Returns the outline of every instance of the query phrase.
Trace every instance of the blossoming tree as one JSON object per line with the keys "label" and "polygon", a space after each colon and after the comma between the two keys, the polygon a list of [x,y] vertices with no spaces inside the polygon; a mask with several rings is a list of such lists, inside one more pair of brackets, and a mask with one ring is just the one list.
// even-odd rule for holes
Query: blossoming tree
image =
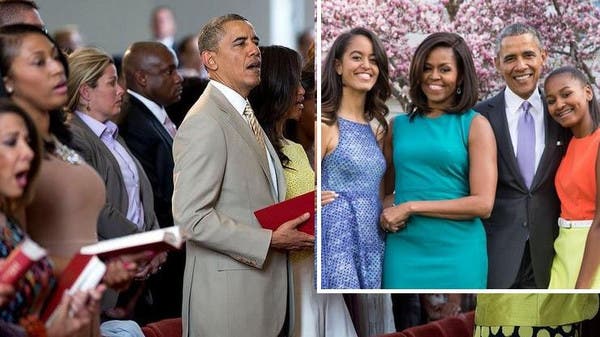
{"label": "blossoming tree", "polygon": [[412,1],[407,0],[322,0],[322,51],[324,57],[336,36],[353,27],[362,26],[373,30],[383,42],[390,60],[390,76],[394,90],[393,95],[405,109],[407,101],[408,70],[411,58],[417,45],[425,34],[440,31],[452,31],[460,34],[468,43],[473,53],[478,77],[480,81],[480,97],[485,98],[496,92],[502,87],[503,83],[494,66],[495,46],[495,38],[504,26],[517,22],[527,23],[539,30],[549,57],[546,69],[551,69],[561,65],[575,65],[585,73],[598,93],[600,89],[600,8],[594,6],[590,0],[515,0],[511,1],[471,0]]}

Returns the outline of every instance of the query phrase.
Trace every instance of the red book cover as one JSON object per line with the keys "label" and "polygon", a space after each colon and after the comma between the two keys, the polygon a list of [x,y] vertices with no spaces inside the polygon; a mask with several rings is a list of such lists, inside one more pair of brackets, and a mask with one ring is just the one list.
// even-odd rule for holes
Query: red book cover
{"label": "red book cover", "polygon": [[120,256],[121,255],[139,253],[145,251],[151,251],[155,254],[169,250],[180,249],[187,238],[182,229],[177,226],[170,227],[134,234],[112,239],[100,241],[94,244],[82,247],[79,253],[89,255],[97,255],[100,259],[105,260]]}
{"label": "red book cover", "polygon": [[25,238],[7,257],[0,272],[0,283],[10,284],[14,285],[36,261],[38,261],[46,255],[46,251],[29,238]]}
{"label": "red book cover", "polygon": [[315,203],[315,190],[309,192],[287,200],[277,203],[256,211],[254,213],[259,222],[263,228],[274,230],[278,228],[282,224],[287,221],[291,220],[307,212],[311,215],[308,220],[298,226],[297,229],[311,235],[314,235]]}
{"label": "red book cover", "polygon": [[106,271],[106,265],[97,257],[93,255],[88,255],[76,254],[70,261],[59,277],[57,285],[47,305],[40,316],[42,320],[48,322],[51,318],[56,308],[60,303],[64,292],[74,293],[78,291],[84,291],[93,289],[100,283]]}

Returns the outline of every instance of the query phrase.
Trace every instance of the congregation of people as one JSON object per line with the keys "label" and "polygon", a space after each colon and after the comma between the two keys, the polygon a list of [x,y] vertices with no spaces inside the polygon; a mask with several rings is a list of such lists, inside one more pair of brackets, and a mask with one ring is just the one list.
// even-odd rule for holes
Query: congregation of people
{"label": "congregation of people", "polygon": [[[342,294],[317,295],[314,285],[314,237],[295,228],[310,218],[308,213],[281,224],[276,230],[263,229],[252,212],[315,189],[314,140],[316,121],[315,46],[301,52],[282,46],[262,46],[251,22],[237,13],[209,19],[199,31],[174,44],[175,20],[172,9],[160,5],[152,13],[152,28],[155,40],[132,42],[122,55],[114,57],[98,47],[86,47],[73,25],[65,27],[52,36],[47,33],[38,5],[28,0],[0,0],[0,70],[3,82],[0,102],[1,178],[0,265],[27,238],[45,248],[48,255],[30,268],[16,284],[0,284],[0,336],[144,336],[141,326],[168,318],[180,318],[183,336],[317,336],[342,334],[356,337]],[[99,286],[64,296],[50,321],[39,318],[69,261],[83,246],[106,240],[178,225],[188,238],[184,249],[156,254],[150,251],[122,255],[103,261],[108,268]]]}
{"label": "congregation of people", "polygon": [[[227,14],[199,24],[200,30],[175,43],[176,23],[172,9],[159,5],[151,14],[152,40],[132,42],[122,54],[114,56],[97,47],[86,46],[76,26],[66,26],[49,35],[36,2],[29,0],[0,0],[0,269],[12,251],[28,238],[40,244],[49,254],[34,264],[16,284],[0,284],[0,336],[91,337],[143,337],[143,325],[169,318],[180,318],[183,336],[364,337],[459,314],[474,308],[474,295],[317,294],[317,289],[371,289],[600,288],[596,181],[598,177],[599,107],[593,90],[581,70],[568,66],[550,71],[539,89],[546,58],[541,36],[532,28],[519,23],[507,26],[497,38],[496,65],[507,86],[498,95],[481,102],[473,57],[466,42],[455,33],[434,33],[425,38],[415,52],[410,69],[410,109],[388,122],[390,88],[388,57],[380,39],[367,28],[354,28],[337,37],[323,63],[321,90],[322,123],[317,123],[316,49],[309,33],[301,35],[302,50],[262,45],[251,21],[237,14]],[[481,294],[477,296],[476,336],[505,336],[524,327],[561,336],[581,336],[581,322],[597,315],[597,294]],[[70,259],[84,246],[101,241],[178,225],[188,238],[184,249],[155,254],[147,251],[105,259],[107,269],[98,287],[64,295],[50,321],[39,318]],[[316,279],[315,237],[296,228],[310,218],[308,212],[281,224],[274,230],[262,228],[253,211],[315,190],[317,159],[321,168],[321,279]],[[321,127],[321,157],[315,158],[315,127]],[[416,302],[422,316],[409,322]]]}

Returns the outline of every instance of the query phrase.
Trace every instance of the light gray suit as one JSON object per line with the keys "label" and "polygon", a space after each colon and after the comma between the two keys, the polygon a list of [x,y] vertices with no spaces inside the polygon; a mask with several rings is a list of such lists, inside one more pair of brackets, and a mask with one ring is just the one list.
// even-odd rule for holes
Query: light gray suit
{"label": "light gray suit", "polygon": [[192,236],[186,247],[186,266],[183,289],[183,336],[222,337],[274,337],[280,333],[285,320],[288,289],[287,255],[284,251],[270,250],[271,231],[262,229],[252,213],[256,210],[284,199],[286,186],[282,167],[271,144],[267,141],[268,151],[275,165],[278,190],[278,196],[274,190],[264,149],[259,146],[248,124],[217,88],[210,84],[188,113],[176,134],[173,151],[175,165],[174,174],[173,212],[175,224],[188,230]]}

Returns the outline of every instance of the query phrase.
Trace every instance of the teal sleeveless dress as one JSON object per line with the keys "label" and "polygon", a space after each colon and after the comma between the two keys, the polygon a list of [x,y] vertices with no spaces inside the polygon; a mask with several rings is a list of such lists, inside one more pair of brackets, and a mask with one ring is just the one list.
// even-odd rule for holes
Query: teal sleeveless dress
{"label": "teal sleeveless dress", "polygon": [[[486,236],[481,220],[477,218],[466,220],[454,220],[413,215],[409,219],[405,228],[395,233],[388,233],[386,240],[383,271],[383,287],[390,289],[404,288],[417,289],[451,289],[460,288],[477,289],[486,288],[487,268]],[[468,137],[471,123],[477,113],[471,109],[462,114],[444,114],[436,118],[416,116],[411,122],[406,114],[395,117],[392,130],[393,160],[395,171],[395,205],[408,201],[454,199],[466,196],[470,194],[469,181]]]}

